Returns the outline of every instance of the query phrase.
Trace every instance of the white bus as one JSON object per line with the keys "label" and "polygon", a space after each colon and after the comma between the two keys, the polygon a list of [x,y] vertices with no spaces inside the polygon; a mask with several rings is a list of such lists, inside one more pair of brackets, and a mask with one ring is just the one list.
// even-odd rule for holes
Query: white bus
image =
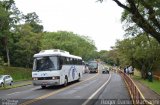
{"label": "white bus", "polygon": [[58,85],[62,85],[66,86],[68,82],[75,81],[75,80],[79,81],[81,78],[83,73],[84,67],[84,66],[82,62],[82,58],[78,56],[72,55],[65,51],[57,49],[52,49],[54,50],[45,50],[41,51],[38,53],[34,55],[33,71],[32,72],[33,85],[38,85],[44,88],[47,86]]}

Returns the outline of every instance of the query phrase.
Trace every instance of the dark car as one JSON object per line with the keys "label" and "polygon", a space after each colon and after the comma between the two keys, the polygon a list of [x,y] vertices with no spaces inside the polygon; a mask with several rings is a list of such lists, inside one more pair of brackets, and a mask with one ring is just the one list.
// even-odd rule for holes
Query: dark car
{"label": "dark car", "polygon": [[88,64],[88,68],[90,73],[94,72],[97,73],[98,73],[98,62],[96,61],[90,61]]}

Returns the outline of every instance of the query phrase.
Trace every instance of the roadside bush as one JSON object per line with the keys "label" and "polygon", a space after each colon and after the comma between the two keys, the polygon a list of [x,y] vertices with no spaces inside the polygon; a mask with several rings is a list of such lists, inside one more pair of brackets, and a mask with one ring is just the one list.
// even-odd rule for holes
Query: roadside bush
{"label": "roadside bush", "polygon": [[31,80],[31,76],[32,70],[30,69],[15,67],[7,67],[3,66],[1,70],[0,68],[0,75],[11,75],[12,76],[14,81],[27,80]]}
{"label": "roadside bush", "polygon": [[[0,66],[3,65],[4,65],[4,62],[1,56],[0,59]],[[1,69],[1,68],[0,67],[0,69]]]}

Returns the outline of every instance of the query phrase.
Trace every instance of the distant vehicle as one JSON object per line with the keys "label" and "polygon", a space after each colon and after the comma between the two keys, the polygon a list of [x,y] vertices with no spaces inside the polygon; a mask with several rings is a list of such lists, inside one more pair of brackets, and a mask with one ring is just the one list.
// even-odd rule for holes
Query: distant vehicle
{"label": "distant vehicle", "polygon": [[3,87],[5,86],[3,85],[12,85],[13,83],[13,78],[9,75],[0,75],[0,86]]}
{"label": "distant vehicle", "polygon": [[66,86],[68,83],[69,82],[75,81],[75,80],[79,81],[81,78],[84,71],[84,66],[82,62],[82,58],[78,56],[72,55],[65,51],[57,49],[52,49],[54,50],[45,50],[41,51],[38,53],[34,55],[34,60],[33,69],[32,73],[33,85],[39,85],[43,88],[45,88],[47,86],[58,85],[62,85]]}
{"label": "distant vehicle", "polygon": [[89,61],[88,64],[88,68],[90,73],[94,72],[97,73],[98,73],[98,67],[99,69],[98,64],[98,62],[96,61]]}
{"label": "distant vehicle", "polygon": [[103,74],[109,74],[110,70],[110,68],[106,66],[105,66],[102,71]]}

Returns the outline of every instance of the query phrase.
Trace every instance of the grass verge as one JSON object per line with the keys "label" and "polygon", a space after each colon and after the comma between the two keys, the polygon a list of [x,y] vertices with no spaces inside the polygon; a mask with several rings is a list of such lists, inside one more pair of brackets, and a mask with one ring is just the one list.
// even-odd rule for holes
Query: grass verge
{"label": "grass verge", "polygon": [[0,87],[0,90],[5,90],[13,88],[22,87],[22,86],[31,85],[33,83],[30,81],[28,81],[23,83],[17,84],[12,84],[14,85],[10,86],[9,85],[4,87]]}
{"label": "grass verge", "polygon": [[[27,68],[13,67],[0,66],[0,75],[11,75],[13,79],[14,82],[19,82],[20,82],[20,83],[16,83],[11,86],[0,87],[0,90],[3,90],[13,88],[24,86],[26,85],[30,85],[31,83],[31,81],[30,82],[25,80],[33,80],[32,79],[32,75],[31,77],[32,71],[32,70]],[[24,81],[22,82],[19,81]]]}
{"label": "grass verge", "polygon": [[[143,84],[145,85],[157,93],[160,94],[160,81],[156,80],[153,80],[153,82],[149,82],[147,79],[145,80],[140,77],[139,73],[135,73],[134,77],[133,78],[139,81]],[[136,72],[137,72],[137,71],[136,70]]]}
{"label": "grass verge", "polygon": [[14,82],[17,81],[31,80],[32,78],[31,79],[32,70],[27,68],[13,67],[7,67],[3,66],[3,68],[1,65],[0,70],[0,75],[11,75],[13,79]]}

